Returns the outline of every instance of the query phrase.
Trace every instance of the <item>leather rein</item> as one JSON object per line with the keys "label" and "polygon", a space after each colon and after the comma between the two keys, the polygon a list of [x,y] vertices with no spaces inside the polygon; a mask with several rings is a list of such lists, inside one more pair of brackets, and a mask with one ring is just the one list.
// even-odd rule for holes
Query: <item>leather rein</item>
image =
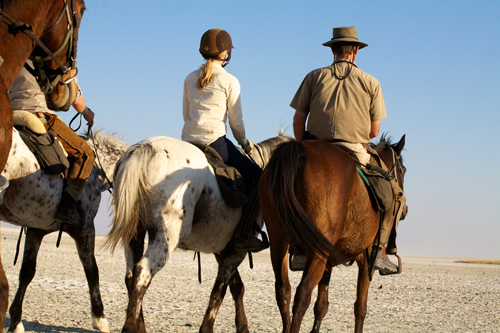
{"label": "leather rein", "polygon": [[[9,32],[14,35],[20,32],[28,36],[46,53],[46,57],[40,56],[30,56],[29,60],[32,60],[35,67],[35,76],[42,90],[46,94],[52,93],[53,88],[60,80],[62,84],[67,84],[75,79],[78,71],[76,63],[78,33],[80,24],[76,10],[76,4],[75,0],[63,0],[64,5],[55,23],[49,28],[43,32],[40,38],[37,37],[32,33],[33,29],[30,25],[14,19],[7,14],[0,7],[0,19],[6,18]],[[56,51],[52,51],[39,39],[45,36],[58,26],[64,16],[66,16],[68,24],[66,34],[61,44]],[[52,59],[59,67],[55,70],[49,70],[53,77],[52,82],[47,75],[48,70],[45,69],[43,64]],[[69,44],[67,56],[67,62],[63,65],[57,57]],[[76,73],[70,78],[63,81],[63,76],[73,69]]]}

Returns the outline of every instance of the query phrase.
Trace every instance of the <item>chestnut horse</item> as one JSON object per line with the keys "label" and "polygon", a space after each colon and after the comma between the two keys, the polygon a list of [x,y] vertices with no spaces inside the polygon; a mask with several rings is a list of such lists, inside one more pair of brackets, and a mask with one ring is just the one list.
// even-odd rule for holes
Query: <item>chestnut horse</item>
{"label": "chestnut horse", "polygon": [[[68,75],[76,76],[76,49],[78,30],[85,6],[83,0],[0,0],[0,131],[0,173],[4,169],[12,143],[12,135],[13,119],[11,105],[7,93],[13,81],[29,57],[35,62],[35,69],[38,75],[42,79],[41,84],[47,94],[47,104],[58,109],[65,105],[70,105],[70,90],[74,90],[75,84],[68,85],[72,79]],[[8,282],[2,266],[0,256],[0,327],[3,327],[8,303]],[[4,195],[8,182],[4,177],[0,176],[0,195]]]}
{"label": "chestnut horse", "polygon": [[[272,263],[276,280],[276,296],[279,309],[281,313],[284,333],[298,333],[304,315],[310,303],[312,290],[319,284],[317,300],[314,309],[315,320],[312,332],[319,332],[321,322],[328,309],[328,297],[327,293],[332,267],[345,262],[355,260],[358,266],[357,298],[354,306],[355,320],[355,332],[362,332],[367,308],[367,297],[370,280],[373,273],[369,268],[369,260],[372,250],[372,245],[378,233],[380,221],[380,213],[375,210],[365,185],[357,171],[354,159],[344,150],[338,146],[322,141],[291,141],[282,144],[276,149],[261,177],[259,185],[260,205],[269,236]],[[306,252],[306,262],[301,282],[297,288],[294,300],[292,320],[290,322],[290,307],[291,289],[288,276],[288,251],[290,244],[300,244]],[[401,187],[405,170],[400,155],[404,145],[404,135],[398,144],[392,144],[383,137],[374,148],[389,169],[394,168]]]}

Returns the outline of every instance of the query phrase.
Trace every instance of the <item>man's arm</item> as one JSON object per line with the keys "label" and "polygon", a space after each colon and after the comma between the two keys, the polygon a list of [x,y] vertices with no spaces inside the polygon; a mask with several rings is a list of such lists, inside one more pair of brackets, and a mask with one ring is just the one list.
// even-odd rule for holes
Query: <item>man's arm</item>
{"label": "man's arm", "polygon": [[293,128],[295,139],[300,142],[303,138],[304,137],[307,114],[297,111],[296,111],[294,116],[293,119]]}
{"label": "man's arm", "polygon": [[378,121],[372,121],[371,124],[370,139],[372,139],[378,136],[380,131],[380,120]]}
{"label": "man's arm", "polygon": [[83,115],[88,124],[88,125],[93,126],[94,118],[94,112],[89,109],[86,105],[85,98],[81,95],[72,105],[75,110]]}

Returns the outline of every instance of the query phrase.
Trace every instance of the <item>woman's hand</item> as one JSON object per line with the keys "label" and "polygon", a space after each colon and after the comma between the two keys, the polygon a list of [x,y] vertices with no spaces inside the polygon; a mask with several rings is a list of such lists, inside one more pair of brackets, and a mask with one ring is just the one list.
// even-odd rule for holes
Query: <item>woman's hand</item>
{"label": "woman's hand", "polygon": [[244,150],[246,154],[250,154],[254,147],[254,145],[252,141],[248,140],[247,141],[243,146],[242,144],[242,147]]}

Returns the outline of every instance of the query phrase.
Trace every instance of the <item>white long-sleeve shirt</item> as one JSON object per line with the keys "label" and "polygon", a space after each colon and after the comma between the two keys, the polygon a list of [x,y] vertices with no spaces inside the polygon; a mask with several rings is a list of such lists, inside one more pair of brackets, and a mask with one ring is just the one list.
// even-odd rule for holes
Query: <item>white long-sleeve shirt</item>
{"label": "white long-sleeve shirt", "polygon": [[182,140],[206,144],[210,144],[220,137],[227,134],[227,127],[226,122],[228,117],[230,127],[235,138],[240,145],[244,145],[247,140],[245,135],[240,96],[240,87],[239,82],[234,76],[230,74],[218,64],[213,64],[213,81],[203,89],[198,89],[197,85],[200,69],[193,72],[188,75],[184,82],[183,107],[183,118],[185,123],[182,132]]}

